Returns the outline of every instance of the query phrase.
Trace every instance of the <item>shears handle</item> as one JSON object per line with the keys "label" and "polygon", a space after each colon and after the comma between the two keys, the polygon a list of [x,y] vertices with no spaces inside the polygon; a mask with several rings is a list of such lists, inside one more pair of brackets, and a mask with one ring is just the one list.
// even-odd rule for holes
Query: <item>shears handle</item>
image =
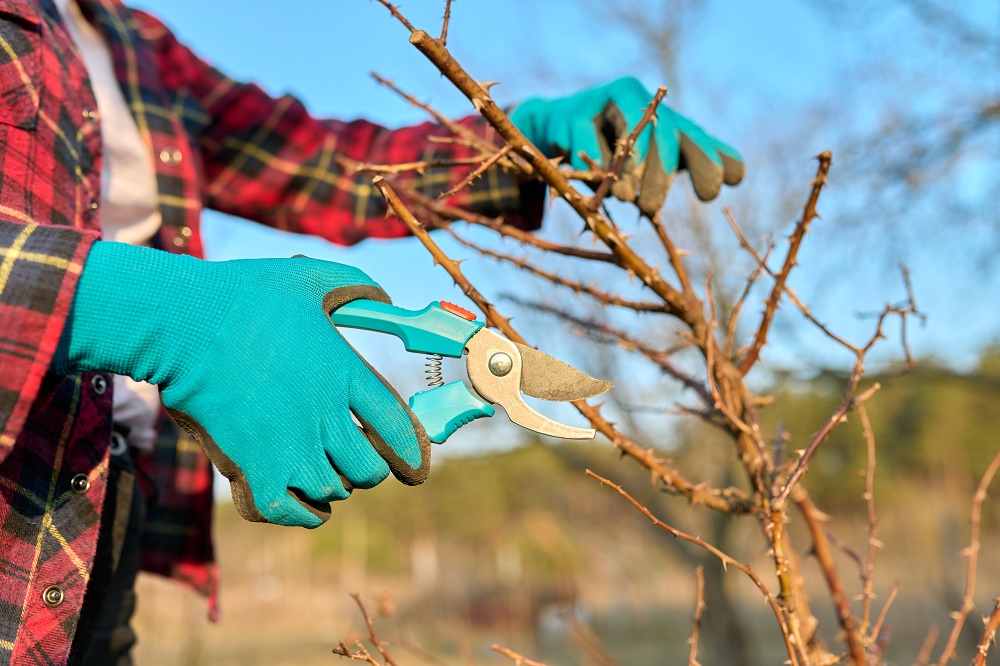
{"label": "shears handle", "polygon": [[[483,322],[470,320],[471,314],[452,305],[434,301],[422,310],[412,311],[376,301],[358,300],[345,304],[330,314],[331,321],[337,326],[365,329],[391,334],[400,339],[407,351],[460,358],[469,339],[483,327]],[[462,426],[478,418],[491,416],[496,412],[492,406],[475,395],[460,380],[414,394],[409,400],[409,406],[424,427],[431,441],[442,443]]]}

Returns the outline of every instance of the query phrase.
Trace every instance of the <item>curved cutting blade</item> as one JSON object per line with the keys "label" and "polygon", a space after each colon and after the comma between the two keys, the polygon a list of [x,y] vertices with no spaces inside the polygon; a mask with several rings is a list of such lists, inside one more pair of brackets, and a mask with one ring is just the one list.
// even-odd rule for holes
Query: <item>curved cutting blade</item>
{"label": "curved cutting blade", "polygon": [[612,382],[605,380],[597,380],[569,365],[533,348],[514,342],[522,358],[520,390],[529,396],[550,401],[569,401],[587,399],[603,393],[613,388]]}

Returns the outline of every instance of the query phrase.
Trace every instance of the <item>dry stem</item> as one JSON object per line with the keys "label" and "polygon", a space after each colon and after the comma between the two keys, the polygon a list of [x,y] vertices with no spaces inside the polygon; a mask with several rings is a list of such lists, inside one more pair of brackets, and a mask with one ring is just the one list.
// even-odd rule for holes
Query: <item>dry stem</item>
{"label": "dry stem", "polygon": [[826,184],[829,171],[832,161],[832,154],[827,150],[817,156],[819,167],[817,175],[814,179],[809,197],[802,214],[790,238],[788,251],[765,305],[765,310],[753,344],[740,363],[740,372],[745,375],[755,364],[764,345],[787,279],[791,270],[797,263],[797,254],[812,220],[817,217],[816,206],[822,189]]}
{"label": "dry stem", "polygon": [[698,650],[698,644],[703,614],[706,607],[704,595],[704,567],[700,565],[695,569],[697,586],[696,593],[696,603],[693,618],[693,624],[691,636],[689,639],[690,648],[689,657],[689,666],[701,666],[697,660]]}
{"label": "dry stem", "polygon": [[494,643],[491,647],[493,651],[509,658],[515,662],[515,666],[548,666],[542,662],[539,662],[526,657],[510,649]]}
{"label": "dry stem", "polygon": [[586,474],[601,483],[615,490],[656,525],[670,533],[675,537],[698,546],[716,556],[722,562],[724,569],[731,565],[741,571],[750,578],[761,593],[771,608],[776,618],[792,664],[799,664],[797,652],[793,645],[785,618],[774,596],[759,577],[749,566],[736,560],[713,545],[673,527],[659,519],[620,486],[588,469]]}
{"label": "dry stem", "polygon": [[965,552],[969,559],[966,580],[965,591],[961,607],[955,615],[955,620],[948,639],[938,661],[936,666],[944,666],[952,657],[967,616],[974,607],[974,598],[978,565],[978,557],[980,550],[980,529],[982,505],[986,498],[988,488],[1000,466],[1000,451],[998,451],[985,472],[977,488],[972,505],[970,545]]}

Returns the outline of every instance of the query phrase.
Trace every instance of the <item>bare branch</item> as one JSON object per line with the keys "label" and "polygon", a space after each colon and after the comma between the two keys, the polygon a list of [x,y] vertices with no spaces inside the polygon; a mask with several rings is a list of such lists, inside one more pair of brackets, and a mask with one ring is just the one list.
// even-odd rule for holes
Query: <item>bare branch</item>
{"label": "bare branch", "polygon": [[693,618],[693,626],[691,636],[688,641],[690,645],[689,659],[688,666],[701,666],[697,660],[698,650],[698,644],[703,614],[705,609],[704,584],[704,573],[703,566],[699,565],[696,569],[696,579],[697,583],[695,608]]}
{"label": "bare branch", "polygon": [[866,666],[864,643],[858,621],[851,610],[850,605],[836,566],[827,536],[822,524],[825,518],[802,488],[797,487],[793,497],[804,518],[813,541],[813,551],[834,601],[834,606],[847,643],[850,662],[856,666]]}
{"label": "bare branch", "polygon": [[588,469],[586,474],[601,483],[615,490],[656,525],[670,533],[675,537],[698,546],[716,556],[722,563],[724,568],[731,566],[741,571],[750,578],[761,593],[771,608],[777,620],[790,659],[792,664],[799,664],[799,659],[791,641],[787,624],[779,606],[773,595],[763,582],[749,566],[736,560],[713,545],[708,543],[697,537],[688,534],[661,521],[620,486]]}
{"label": "bare branch", "polygon": [[988,617],[984,618],[984,629],[975,654],[970,666],[986,666],[986,660],[990,647],[996,645],[996,634],[1000,626],[1000,596],[994,602],[994,608]]}
{"label": "bare branch", "polygon": [[528,658],[514,651],[496,644],[491,645],[492,650],[500,654],[509,658],[515,662],[515,666],[547,666],[546,664]]}
{"label": "bare branch", "polygon": [[961,607],[955,614],[955,620],[948,639],[938,661],[936,666],[944,666],[952,657],[962,629],[969,614],[974,607],[974,598],[980,548],[980,529],[982,505],[986,498],[988,488],[1000,466],[1000,451],[998,451],[987,468],[977,488],[972,505],[970,547],[964,552],[968,557],[968,565],[965,590]]}
{"label": "bare branch", "polygon": [[881,388],[880,383],[876,383],[857,396],[846,399],[837,410],[811,439],[808,445],[782,490],[777,495],[774,501],[779,504],[785,501],[794,487],[805,473],[808,463],[818,448],[835,428],[845,420],[847,415],[859,405],[865,402]]}
{"label": "bare branch", "polygon": [[379,3],[386,7],[397,20],[412,33],[416,30],[403,15],[399,11],[397,7],[391,4],[386,0],[378,0]]}
{"label": "bare branch", "polygon": [[870,620],[871,604],[874,598],[873,586],[876,556],[881,544],[877,538],[878,528],[874,496],[874,478],[876,463],[876,452],[874,435],[865,405],[861,404],[856,408],[862,425],[867,451],[867,466],[865,474],[865,484],[864,497],[867,509],[868,555],[862,575],[863,591],[861,628],[866,631]]}
{"label": "bare branch", "polygon": [[359,594],[354,593],[350,594],[356,603],[363,617],[369,632],[369,641],[374,645],[385,661],[386,666],[398,666],[394,660],[390,657],[385,648],[384,644],[378,636],[374,628],[373,622],[362,602]]}
{"label": "bare branch", "polygon": [[456,234],[451,228],[444,230],[462,245],[477,252],[486,257],[509,263],[525,271],[543,279],[557,286],[569,289],[578,294],[584,294],[605,305],[621,307],[638,312],[664,312],[664,307],[663,303],[652,301],[632,301],[601,290],[595,286],[574,281],[563,277],[557,272],[545,270],[534,265],[526,259],[515,257],[483,247]]}
{"label": "bare branch", "polygon": [[451,12],[452,0],[445,0],[445,8],[440,39],[442,46],[446,44]]}
{"label": "bare branch", "polygon": [[494,165],[501,159],[511,151],[510,146],[505,145],[483,162],[458,184],[454,187],[439,195],[438,199],[446,199],[468,187],[488,169]]}
{"label": "bare branch", "polygon": [[874,641],[880,635],[882,628],[888,615],[888,613],[898,593],[900,585],[899,580],[895,581],[888,597],[872,629],[871,635]]}
{"label": "bare branch", "polygon": [[440,217],[440,223],[436,226],[442,226],[453,220],[459,220],[468,224],[480,226],[490,229],[502,236],[545,251],[577,258],[614,264],[617,260],[612,253],[591,250],[563,245],[546,240],[512,225],[504,223],[503,218],[491,218],[435,200],[410,187],[403,187],[402,191],[411,202],[423,212]]}
{"label": "bare branch", "polygon": [[765,310],[753,344],[740,363],[740,372],[745,375],[754,365],[764,344],[791,269],[797,264],[797,253],[812,221],[817,217],[816,206],[820,193],[827,182],[827,177],[833,158],[829,151],[824,151],[817,156],[819,165],[810,194],[801,216],[790,238],[789,247],[782,267],[777,276],[765,306]]}

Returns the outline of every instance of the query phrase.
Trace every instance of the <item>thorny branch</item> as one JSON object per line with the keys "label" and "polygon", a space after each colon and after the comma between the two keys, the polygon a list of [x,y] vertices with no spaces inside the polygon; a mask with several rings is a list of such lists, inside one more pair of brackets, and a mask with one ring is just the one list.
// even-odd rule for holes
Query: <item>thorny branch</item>
{"label": "thorny branch", "polygon": [[775,282],[765,305],[765,311],[751,347],[742,360],[739,367],[741,373],[745,375],[757,361],[760,352],[766,341],[768,332],[775,315],[785,284],[792,269],[797,263],[797,255],[812,220],[818,216],[816,209],[820,193],[827,182],[827,178],[832,161],[832,154],[827,150],[817,156],[819,163],[819,170],[814,180],[811,192],[802,214],[789,240],[789,247],[781,269],[775,278]]}
{"label": "thorny branch", "polygon": [[[596,429],[609,438],[615,447],[636,460],[653,474],[653,480],[661,480],[669,490],[687,496],[693,504],[701,504],[726,513],[738,514],[749,512],[750,506],[745,496],[737,493],[724,493],[689,481],[658,457],[653,450],[643,448],[630,440],[601,415],[599,407],[591,406],[585,401],[574,401],[573,405],[587,418]],[[449,258],[431,237],[424,225],[415,218],[384,178],[378,176],[372,180],[382,193],[393,213],[408,226],[410,230],[431,254],[435,261],[445,269],[462,291],[484,314],[488,324],[497,328],[510,340],[524,344],[528,343],[480,292],[468,281],[455,261]]]}
{"label": "thorny branch", "polygon": [[788,653],[793,664],[797,663],[796,651],[792,644],[785,618],[774,596],[760,578],[749,566],[738,561],[716,547],[696,537],[675,528],[661,521],[620,486],[588,469],[585,474],[616,491],[657,526],[665,530],[677,538],[700,547],[718,558],[726,569],[729,565],[739,570],[749,577],[764,597],[774,613],[781,629]]}
{"label": "thorny branch", "polygon": [[965,589],[961,608],[957,611],[952,629],[936,666],[944,666],[952,657],[966,619],[974,607],[974,598],[978,568],[978,564],[980,548],[980,531],[982,511],[982,505],[986,498],[988,489],[995,475],[1000,467],[1000,450],[992,460],[981,480],[974,495],[971,516],[971,529],[970,544],[965,553],[968,558],[968,564]]}
{"label": "thorny branch", "polygon": [[[383,642],[376,633],[372,619],[361,600],[359,594],[353,593],[351,595],[358,607],[366,624],[369,634],[369,640],[383,658],[385,666],[398,666],[388,653]],[[334,654],[356,660],[366,661],[374,666],[382,666],[359,641],[357,644],[360,649],[353,652],[348,649],[342,641],[333,651]]]}
{"label": "thorny branch", "polygon": [[[817,172],[778,269],[768,267],[774,245],[760,253],[749,243],[730,212],[724,211],[739,242],[756,264],[723,326],[724,344],[716,340],[717,310],[709,281],[700,295],[685,265],[686,252],[678,247],[658,214],[645,219],[669,261],[669,276],[649,261],[611,219],[603,203],[642,129],[654,119],[666,89],[660,89],[626,139],[617,142],[609,166],[587,161],[589,172],[571,172],[549,159],[518,130],[490,96],[491,82],[478,82],[450,54],[445,46],[451,3],[447,3],[442,35],[438,40],[409,24],[387,0],[379,0],[410,32],[410,43],[468,98],[477,112],[490,123],[502,142],[498,144],[474,135],[380,77],[376,78],[453,130],[455,138],[437,138],[471,147],[480,152],[470,173],[444,196],[462,191],[491,167],[513,169],[521,178],[540,180],[584,221],[586,230],[601,247],[586,249],[551,242],[495,219],[460,210],[406,187],[400,192],[431,227],[444,228],[468,249],[518,267],[548,284],[563,287],[647,317],[670,317],[680,328],[687,347],[699,354],[705,370],[704,381],[679,370],[670,356],[610,322],[585,320],[566,308],[527,302],[591,336],[639,353],[653,361],[662,372],[680,380],[705,402],[705,410],[687,408],[725,431],[733,441],[750,489],[719,489],[691,481],[650,449],[638,446],[600,413],[600,408],[581,401],[573,404],[615,447],[647,469],[653,481],[699,505],[730,515],[751,514],[757,519],[772,554],[778,592],[772,593],[759,576],[709,543],[663,524],[617,485],[587,472],[615,489],[655,523],[678,538],[694,543],[747,573],[774,613],[792,664],[806,666],[844,661],[860,666],[883,659],[888,633],[882,630],[899,586],[894,586],[876,621],[871,623],[875,559],[879,544],[873,491],[875,462],[874,439],[864,404],[880,389],[878,384],[860,388],[866,355],[884,336],[884,324],[891,315],[902,321],[902,344],[907,363],[913,365],[906,336],[907,316],[920,317],[906,268],[901,269],[908,299],[900,305],[886,305],[879,315],[872,337],[860,345],[852,343],[818,320],[788,284],[829,175],[833,157],[826,151],[817,156]],[[759,362],[784,296],[818,331],[854,354],[854,364],[837,409],[810,437],[798,459],[784,460],[785,438],[767,442],[760,430],[756,409],[767,402],[749,389],[744,378]],[[825,518],[802,485],[809,465],[831,433],[855,411],[862,423],[868,448],[868,466],[865,478],[868,548],[864,559],[827,532]],[[619,298],[608,288],[566,278],[559,266],[530,255],[522,258],[472,242],[460,234],[454,220],[491,230],[536,251],[580,261],[601,262],[642,285],[655,299],[644,301]],[[819,640],[799,564],[799,556],[788,534],[789,500],[798,509],[831,597],[848,653],[832,656]],[[489,324],[514,341],[527,344],[507,319],[463,274],[458,262],[448,257],[393,189],[390,169],[380,171],[368,164],[376,183],[393,213],[403,221],[470,300],[482,310]],[[771,279],[763,311],[746,348],[737,347],[740,317],[759,280]],[[852,553],[861,571],[860,613],[855,613],[831,552],[835,546]],[[689,661],[696,664],[697,640],[703,607],[698,605]],[[591,197],[582,194],[571,182],[574,178],[597,184]],[[524,664],[535,663],[502,647],[499,651]]]}

